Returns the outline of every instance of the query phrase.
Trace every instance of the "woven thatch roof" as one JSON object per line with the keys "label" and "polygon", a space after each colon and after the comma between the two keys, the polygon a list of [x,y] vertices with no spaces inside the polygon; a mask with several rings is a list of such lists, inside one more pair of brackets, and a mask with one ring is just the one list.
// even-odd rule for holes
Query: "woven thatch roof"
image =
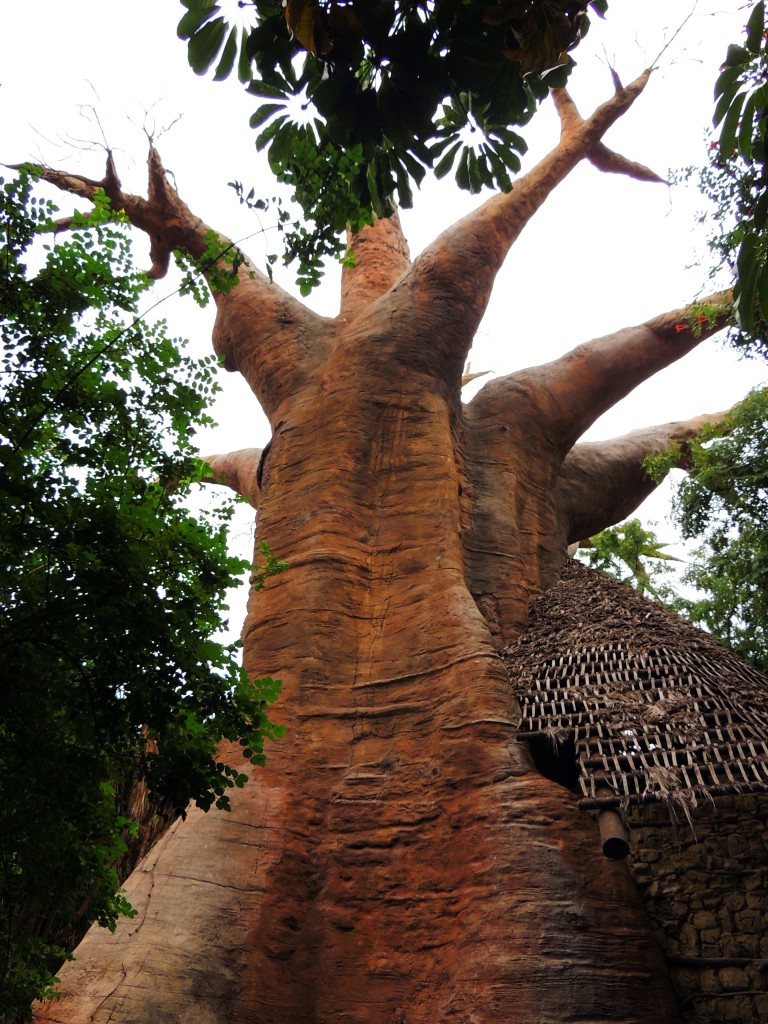
{"label": "woven thatch roof", "polygon": [[[623,584],[569,561],[558,585],[532,603],[528,630],[505,653],[512,683],[522,708],[521,737],[546,737],[554,744],[575,745],[582,809],[664,800],[695,804],[697,797],[768,790],[768,680],[705,633]],[[613,795],[596,795],[607,787]]]}

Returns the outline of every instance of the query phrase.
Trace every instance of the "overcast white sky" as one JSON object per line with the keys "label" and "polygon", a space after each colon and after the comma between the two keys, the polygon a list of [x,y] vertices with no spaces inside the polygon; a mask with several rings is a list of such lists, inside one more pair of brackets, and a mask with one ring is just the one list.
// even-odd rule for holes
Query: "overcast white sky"
{"label": "overcast white sky", "polygon": [[[77,141],[99,142],[99,131],[82,105],[95,106],[126,188],[143,192],[146,142],[140,128],[149,109],[149,125],[160,126],[182,117],[158,143],[165,162],[189,206],[208,223],[238,240],[258,231],[258,224],[243,212],[227,182],[237,178],[266,196],[273,193],[272,177],[256,155],[248,118],[258,102],[243,93],[236,81],[219,84],[195,77],[186,62],[186,48],[174,32],[183,10],[178,0],[133,0],[129,6],[105,0],[38,0],[33,4],[4,4],[0,37],[0,161],[11,163],[31,158],[101,177],[104,154]],[[498,279],[495,294],[475,342],[471,369],[503,373],[552,358],[583,341],[680,305],[711,288],[706,279],[706,232],[694,223],[703,204],[693,189],[672,189],[601,174],[587,164],[576,170],[524,232]],[[606,22],[597,21],[575,54],[578,64],[569,89],[584,114],[611,93],[610,63],[627,82],[652,61],[689,15],[687,22],[662,57],[644,96],[607,136],[607,144],[666,176],[670,168],[704,163],[714,81],[728,43],[739,39],[750,4],[708,0],[612,0]],[[729,406],[765,377],[764,364],[741,361],[713,341],[642,387],[594,426],[589,437],[611,437],[643,425],[687,417]],[[225,375],[226,394],[217,411],[222,425],[201,443],[207,452],[264,444],[269,436],[247,388],[235,375]],[[446,181],[426,183],[403,220],[414,253],[477,201]],[[163,309],[175,333],[186,333],[203,352],[209,344],[212,313],[169,301]],[[532,150],[526,167],[556,141],[558,126],[547,106],[524,131]],[[319,311],[332,315],[337,309],[336,271],[331,267],[324,286],[308,300]],[[264,261],[265,241],[257,236],[242,245],[257,262]],[[643,517],[663,519],[664,503],[656,500]],[[174,290],[172,281],[157,283],[157,298]],[[286,269],[277,279],[289,287],[292,273]],[[671,538],[672,530],[662,524],[658,533]],[[141,239],[137,250],[142,260],[147,249]]]}

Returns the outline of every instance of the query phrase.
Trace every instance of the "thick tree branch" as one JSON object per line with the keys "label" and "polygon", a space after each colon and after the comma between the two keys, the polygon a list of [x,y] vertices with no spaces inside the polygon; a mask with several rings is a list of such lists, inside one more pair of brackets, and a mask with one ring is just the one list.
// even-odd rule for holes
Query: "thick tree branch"
{"label": "thick tree branch", "polygon": [[681,358],[706,339],[718,332],[732,320],[731,291],[715,293],[690,306],[664,313],[646,322],[591,341],[577,347],[557,360],[495,380],[476,397],[476,403],[494,402],[500,416],[511,417],[524,396],[534,418],[546,428],[557,450],[564,455],[596,419],[639,385],[660,370]]}
{"label": "thick tree branch", "polygon": [[345,263],[342,274],[341,305],[340,317],[350,322],[365,308],[388,291],[410,266],[410,256],[407,242],[404,236],[397,210],[389,218],[377,219],[374,225],[364,228],[356,234],[348,233],[348,251],[354,261]]}
{"label": "thick tree branch", "polygon": [[211,470],[203,475],[202,482],[226,486],[248,501],[254,508],[258,508],[258,502],[260,490],[260,469],[264,450],[257,448],[247,448],[228,453],[205,456],[203,460]]}
{"label": "thick tree branch", "polygon": [[705,425],[721,423],[728,413],[724,411],[677,422],[641,429],[624,436],[603,442],[577,444],[563,462],[554,492],[561,537],[566,545],[585,539],[625,519],[654,491],[661,481],[650,477],[641,464],[647,456],[665,451],[675,442],[680,445],[680,453],[673,465],[679,468],[689,468],[689,451],[687,442],[696,437]]}
{"label": "thick tree branch", "polygon": [[[613,96],[588,118],[582,118],[566,91],[555,91],[553,95],[561,123],[561,136],[558,145],[533,169],[515,181],[509,193],[496,195],[447,230],[416,259],[403,281],[409,292],[408,301],[419,308],[432,311],[433,322],[428,329],[430,340],[436,340],[434,360],[463,357],[487,305],[494,279],[510,248],[528,222],[559,183],[585,158],[593,160],[597,165],[611,163],[611,170],[646,178],[653,173],[638,165],[606,150],[601,141],[604,134],[629,108],[643,91],[651,73],[648,69],[626,88],[618,84]],[[393,305],[402,300],[399,295],[392,294]]]}
{"label": "thick tree branch", "polygon": [[[170,183],[156,148],[150,147],[148,158],[148,194],[147,199],[123,192],[111,153],[108,157],[105,176],[100,180],[40,166],[33,168],[43,180],[78,197],[93,200],[102,189],[108,197],[113,210],[123,212],[132,225],[149,234],[152,265],[148,276],[157,279],[166,275],[173,250],[182,250],[200,262],[202,272],[214,296],[218,311],[213,344],[228,370],[241,372],[271,417],[305,377],[308,366],[314,366],[325,353],[325,321],[268,279],[240,251],[234,242],[212,229],[190,211]],[[233,273],[238,279],[233,288]]]}

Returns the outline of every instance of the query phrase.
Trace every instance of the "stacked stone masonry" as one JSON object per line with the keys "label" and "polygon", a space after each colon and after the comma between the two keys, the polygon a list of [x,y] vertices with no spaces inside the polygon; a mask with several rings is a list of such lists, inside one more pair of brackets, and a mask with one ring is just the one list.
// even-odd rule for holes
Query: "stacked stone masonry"
{"label": "stacked stone masonry", "polygon": [[628,866],[640,890],[668,961],[672,982],[679,999],[682,1020],[689,1024],[719,1024],[726,1021],[753,1024],[768,1022],[768,796],[741,796],[701,802],[687,814],[678,808],[672,821],[667,807],[657,804],[630,808],[629,816],[631,851]]}

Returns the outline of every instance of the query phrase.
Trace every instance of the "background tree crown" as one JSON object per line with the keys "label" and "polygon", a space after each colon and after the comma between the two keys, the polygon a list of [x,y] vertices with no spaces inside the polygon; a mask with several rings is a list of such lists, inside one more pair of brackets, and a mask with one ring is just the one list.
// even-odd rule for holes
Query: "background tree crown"
{"label": "background tree crown", "polygon": [[458,0],[392,2],[363,0],[340,4],[333,0],[255,0],[240,7],[253,9],[256,23],[247,28],[228,23],[227,13],[209,0],[181,0],[187,11],[178,25],[178,35],[187,40],[190,65],[200,75],[215,66],[214,79],[224,79],[235,69],[250,93],[264,100],[249,121],[259,131],[256,146],[265,149],[277,180],[290,186],[311,229],[297,220],[286,234],[286,261],[299,260],[299,278],[306,291],[318,281],[322,258],[342,251],[339,236],[349,224],[353,231],[391,212],[395,198],[403,209],[412,206],[412,187],[421,183],[429,167],[441,178],[454,168],[457,185],[475,194],[485,187],[509,190],[527,143],[511,126],[527,125],[549,88],[564,85],[575,62],[570,54],[589,28],[589,10],[604,15],[607,0],[509,0],[496,4],[468,3]]}

